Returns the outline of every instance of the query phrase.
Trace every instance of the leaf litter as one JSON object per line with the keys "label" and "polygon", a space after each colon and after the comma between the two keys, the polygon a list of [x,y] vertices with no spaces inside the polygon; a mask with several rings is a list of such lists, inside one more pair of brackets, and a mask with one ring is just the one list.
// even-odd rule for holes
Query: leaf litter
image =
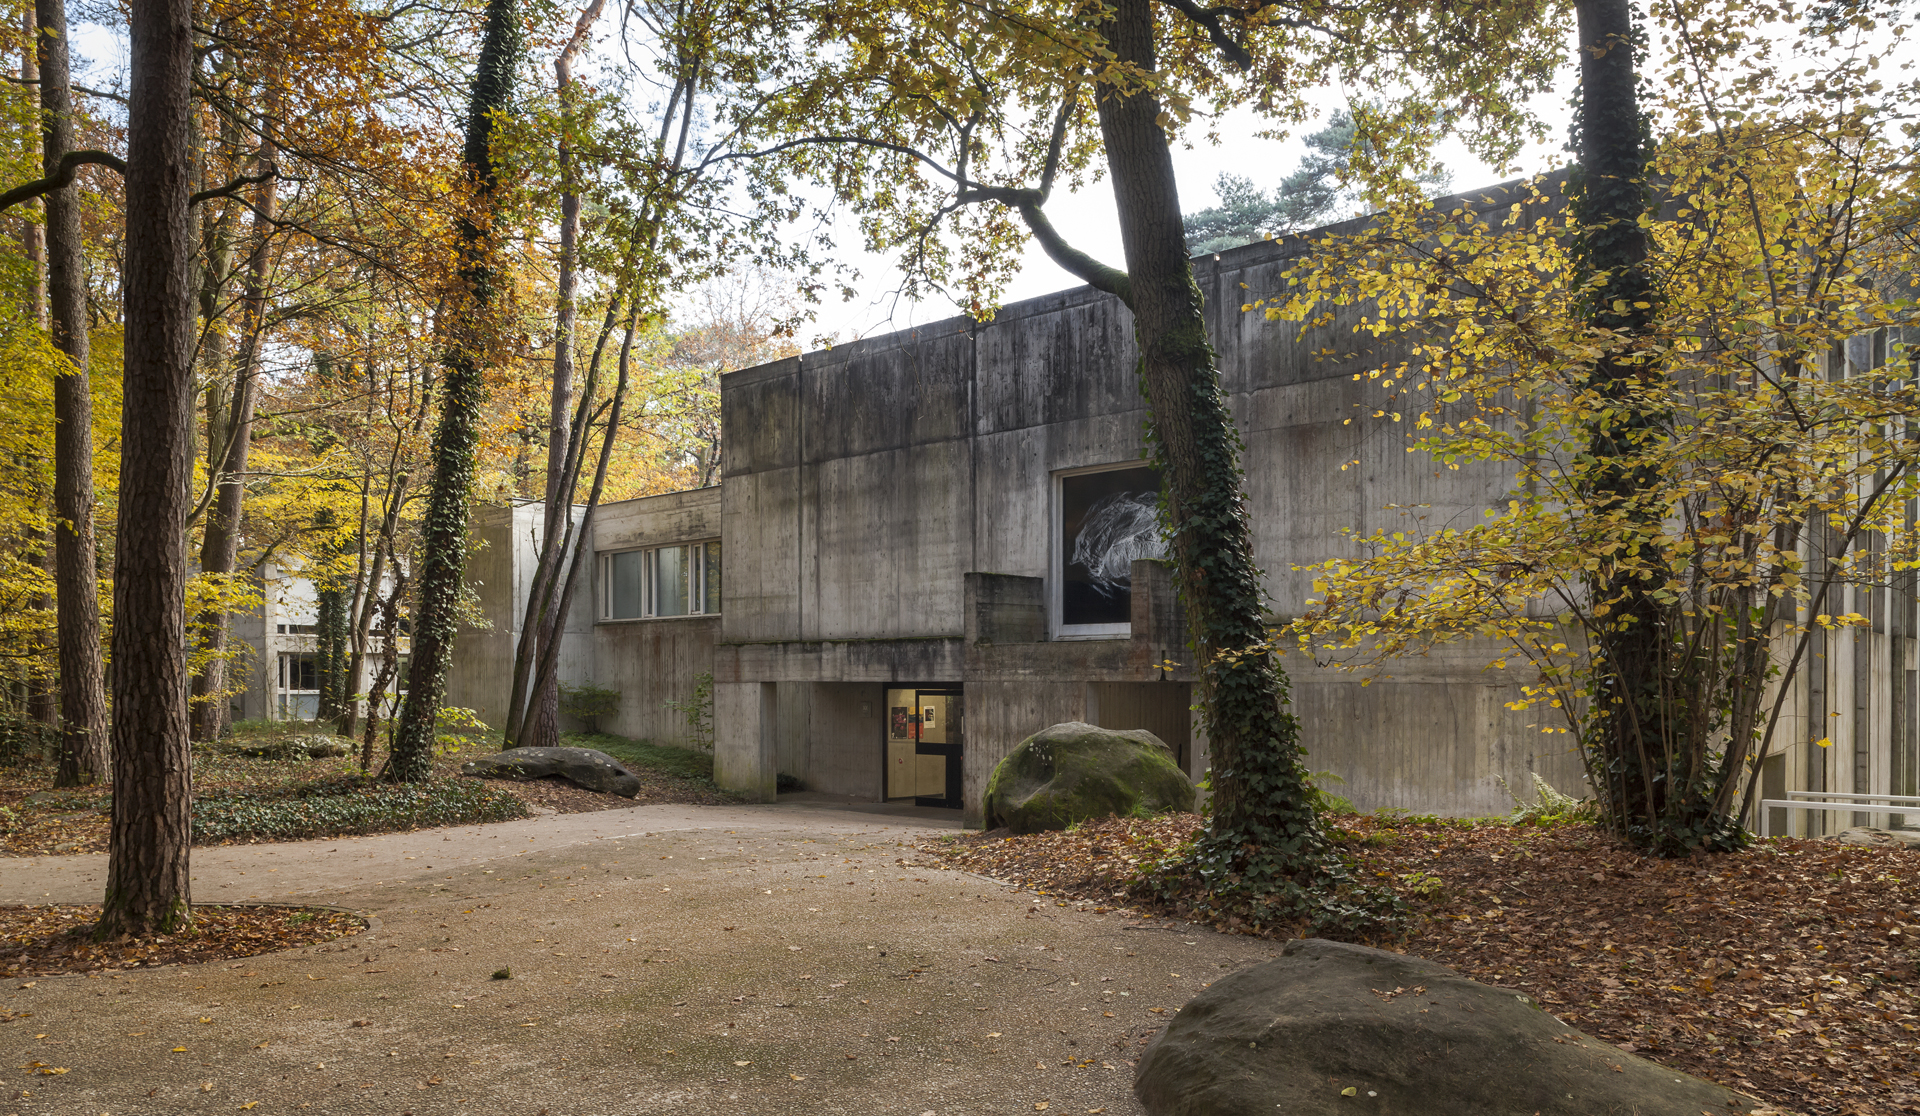
{"label": "leaf litter", "polygon": [[167,965],[229,960],[330,941],[362,932],[368,923],[357,915],[329,909],[274,906],[195,906],[193,929],[178,935],[94,942],[90,937],[102,909],[96,905],[45,905],[37,906],[0,906],[0,978],[26,981],[55,975],[111,970],[137,970]]}
{"label": "leaf litter", "polygon": [[[1920,1111],[1920,850],[1795,839],[1766,839],[1744,853],[1676,860],[1644,859],[1590,825],[1516,826],[1499,822],[1423,821],[1375,816],[1340,818],[1335,834],[1359,873],[1399,892],[1412,912],[1410,937],[1393,948],[1435,960],[1479,981],[1527,992],[1561,1019],[1626,1050],[1812,1116],[1873,1116]],[[1183,900],[1159,901],[1131,883],[1155,874],[1205,823],[1198,815],[1092,821],[1072,831],[1013,836],[1003,830],[924,843],[918,849],[944,866],[1018,884],[1061,905],[1128,912],[1143,918],[1207,921]],[[1253,932],[1229,921],[1215,926],[1224,932]]]}

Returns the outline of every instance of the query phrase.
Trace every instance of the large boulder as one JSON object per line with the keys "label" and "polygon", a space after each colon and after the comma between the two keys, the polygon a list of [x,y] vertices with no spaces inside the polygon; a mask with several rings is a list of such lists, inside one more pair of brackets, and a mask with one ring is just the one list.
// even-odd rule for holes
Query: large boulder
{"label": "large boulder", "polygon": [[272,759],[325,758],[352,755],[355,742],[349,738],[322,732],[293,736],[265,743],[236,743],[225,746],[227,753],[250,758]]}
{"label": "large boulder", "polygon": [[1310,939],[1288,942],[1280,958],[1224,977],[1188,1002],[1144,1053],[1134,1088],[1151,1116],[1577,1116],[1694,1116],[1752,1112],[1758,1101],[1624,1052],[1560,1022],[1523,994],[1474,982],[1434,962],[1359,946]]}
{"label": "large boulder", "polygon": [[462,765],[462,774],[486,778],[529,779],[559,776],[587,789],[631,798],[638,794],[641,786],[639,779],[612,757],[598,750],[573,747],[529,747],[512,749],[498,754],[476,758]]}
{"label": "large boulder", "polygon": [[1194,789],[1166,744],[1148,730],[1110,730],[1079,721],[1053,725],[1025,739],[995,767],[985,792],[984,809],[987,829],[1004,826],[1019,834],[1062,829],[1081,821],[1116,815],[1139,815],[1194,808]]}

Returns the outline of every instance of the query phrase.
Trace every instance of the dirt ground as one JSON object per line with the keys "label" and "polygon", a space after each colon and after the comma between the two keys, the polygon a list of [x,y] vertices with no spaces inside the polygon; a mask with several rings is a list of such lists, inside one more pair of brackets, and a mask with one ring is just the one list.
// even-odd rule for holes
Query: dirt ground
{"label": "dirt ground", "polygon": [[[1275,955],[1278,943],[1226,936],[1032,895],[954,870],[907,866],[913,845],[936,833],[917,821],[793,806],[639,807],[443,831],[194,851],[196,897],[346,905],[371,916],[369,931],[333,942],[218,964],[8,982],[0,990],[0,1044],[22,1056],[0,1065],[0,1113],[316,1112],[397,1116],[467,1113],[565,1116],[666,1111],[1009,1116],[1014,1113],[1139,1113],[1130,1089],[1137,1052],[1176,1007],[1217,976]],[[97,902],[103,858],[76,856],[11,861],[0,877],[0,902]]]}

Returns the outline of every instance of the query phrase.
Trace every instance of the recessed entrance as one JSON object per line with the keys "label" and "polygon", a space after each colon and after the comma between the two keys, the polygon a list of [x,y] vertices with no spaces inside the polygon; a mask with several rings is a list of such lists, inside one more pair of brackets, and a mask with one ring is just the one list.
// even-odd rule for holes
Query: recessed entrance
{"label": "recessed entrance", "polygon": [[883,733],[887,799],[913,798],[917,805],[957,808],[962,806],[962,764],[964,741],[963,697],[959,689],[901,688],[887,690]]}

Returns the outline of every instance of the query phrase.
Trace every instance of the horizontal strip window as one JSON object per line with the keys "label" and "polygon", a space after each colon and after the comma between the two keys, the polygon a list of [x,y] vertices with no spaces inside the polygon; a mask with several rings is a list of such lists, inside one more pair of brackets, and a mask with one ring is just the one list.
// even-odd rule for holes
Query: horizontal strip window
{"label": "horizontal strip window", "polygon": [[721,607],[721,543],[713,541],[609,553],[601,558],[601,620],[618,620],[719,614]]}

